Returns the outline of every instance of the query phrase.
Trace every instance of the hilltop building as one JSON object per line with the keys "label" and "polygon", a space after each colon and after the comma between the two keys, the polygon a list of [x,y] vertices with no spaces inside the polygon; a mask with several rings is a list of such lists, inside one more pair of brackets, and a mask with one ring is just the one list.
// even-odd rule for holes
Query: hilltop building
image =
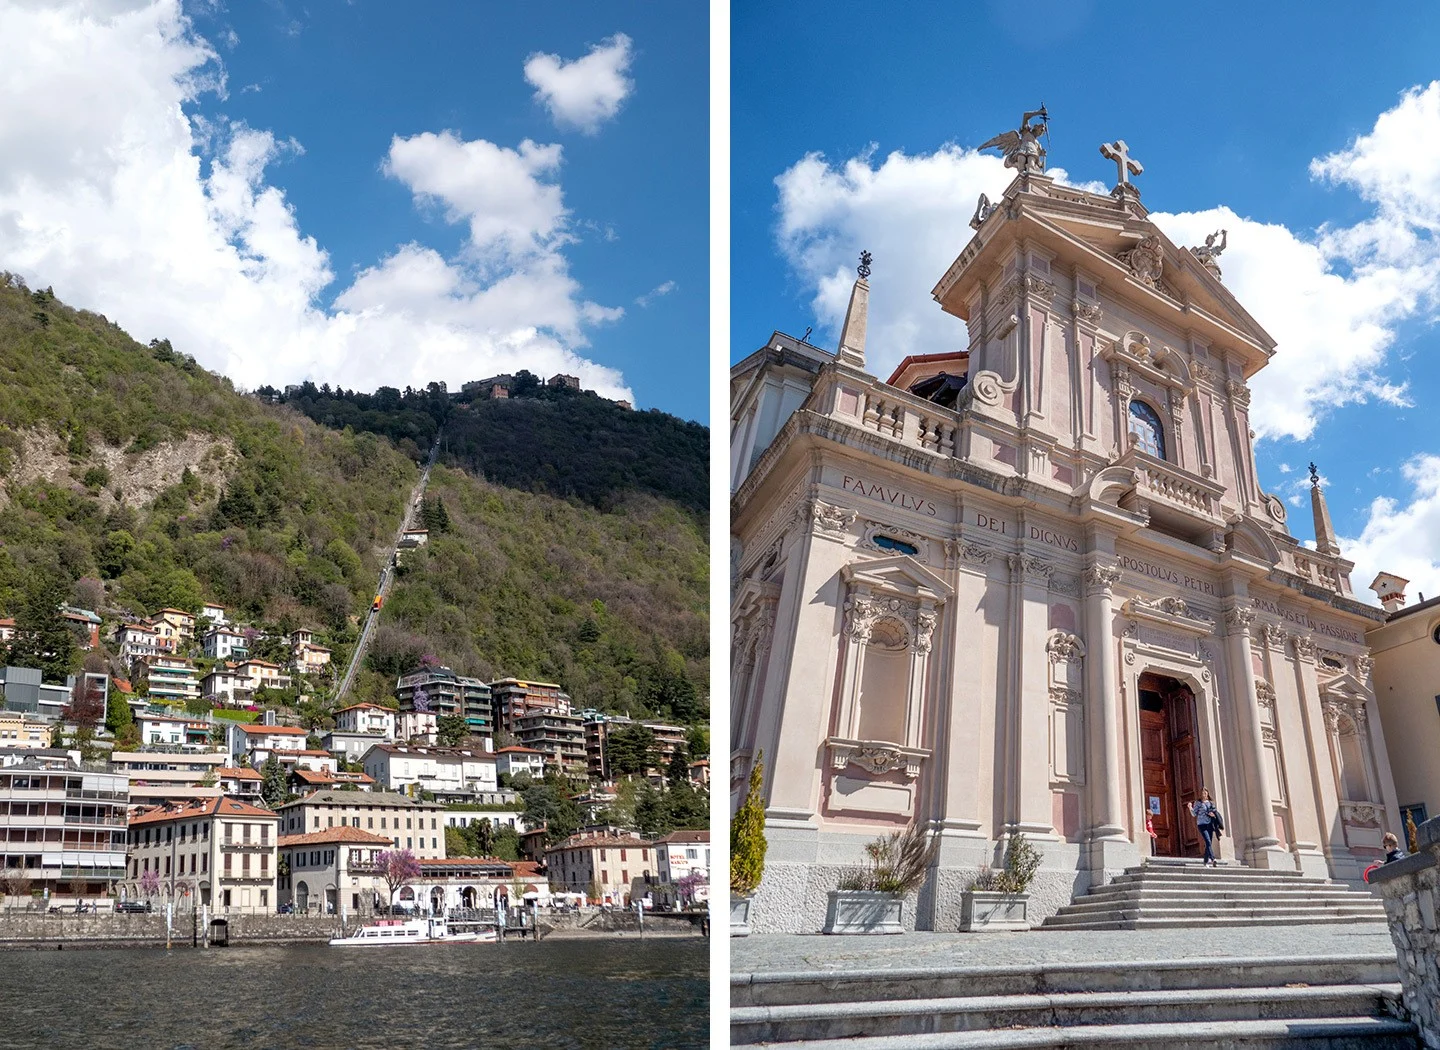
{"label": "hilltop building", "polygon": [[839,869],[863,863],[863,842],[919,821],[940,833],[942,850],[916,918],[921,929],[956,929],[963,885],[985,865],[1000,866],[1009,837],[1022,832],[1045,856],[1031,893],[1032,922],[1153,852],[1163,856],[1198,856],[1203,845],[1185,807],[1209,787],[1228,823],[1224,847],[1246,865],[1356,881],[1400,816],[1373,687],[1365,635],[1383,614],[1357,600],[1317,482],[1311,494],[1317,549],[1306,549],[1287,531],[1285,502],[1259,488],[1251,436],[1250,381],[1270,360],[1276,344],[1223,285],[1214,247],[1178,247],[1151,221],[1124,164],[1111,194],[1074,189],[1025,166],[994,206],[982,197],[969,239],[932,291],[964,352],[912,355],[887,382],[867,369],[868,254],[863,257],[835,354],[778,333],[732,369],[732,801],[738,805],[752,765],[763,750],[769,858],[749,916],[756,930],[817,930]]}

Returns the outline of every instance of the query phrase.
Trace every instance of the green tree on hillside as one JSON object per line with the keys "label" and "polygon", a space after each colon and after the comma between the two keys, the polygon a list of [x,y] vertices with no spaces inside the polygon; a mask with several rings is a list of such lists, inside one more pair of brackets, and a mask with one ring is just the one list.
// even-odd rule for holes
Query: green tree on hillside
{"label": "green tree on hillside", "polygon": [[456,714],[447,714],[437,717],[437,742],[443,746],[457,746],[464,742],[470,735],[469,724],[463,716]]}
{"label": "green tree on hillside", "polygon": [[276,756],[272,751],[262,766],[261,772],[262,776],[261,795],[265,805],[272,809],[277,808],[286,801],[288,794],[286,771]]}
{"label": "green tree on hillside", "polygon": [[608,766],[611,773],[618,776],[642,774],[655,763],[656,741],[654,731],[646,726],[638,724],[627,724],[609,730],[605,746]]}
{"label": "green tree on hillside", "polygon": [[689,778],[689,758],[685,748],[682,744],[674,749],[667,767],[666,776],[667,783],[672,786],[688,782]]}
{"label": "green tree on hillside", "polygon": [[34,580],[15,619],[15,637],[9,648],[8,660],[11,665],[39,668],[48,681],[63,681],[73,670],[77,648],[73,635],[59,608],[68,596],[69,587],[55,578],[42,577]]}

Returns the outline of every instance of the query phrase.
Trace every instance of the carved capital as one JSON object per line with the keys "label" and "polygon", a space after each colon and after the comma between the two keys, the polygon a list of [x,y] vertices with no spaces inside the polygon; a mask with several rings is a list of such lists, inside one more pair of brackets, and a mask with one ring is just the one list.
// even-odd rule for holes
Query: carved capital
{"label": "carved capital", "polygon": [[1053,299],[1056,292],[1056,285],[1052,282],[1039,277],[1032,273],[1027,272],[1024,277],[1024,287],[1026,292],[1033,296],[1048,300]]}
{"label": "carved capital", "polygon": [[1059,630],[1052,630],[1046,642],[1046,649],[1052,662],[1066,661],[1071,662],[1079,662],[1084,658],[1086,650],[1083,641],[1076,635]]}
{"label": "carved capital", "polygon": [[864,645],[869,641],[874,625],[883,612],[880,601],[869,595],[860,594],[851,596],[846,602],[844,630],[857,644]]}
{"label": "carved capital", "polygon": [[1273,710],[1276,700],[1276,694],[1272,685],[1263,679],[1256,679],[1256,695],[1259,705],[1264,709]]}
{"label": "carved capital", "polygon": [[1262,644],[1271,649],[1283,651],[1288,636],[1286,631],[1277,625],[1267,623],[1260,626],[1260,635]]}
{"label": "carved capital", "polygon": [[1238,606],[1226,611],[1225,616],[1225,623],[1231,633],[1248,632],[1256,617],[1254,609],[1243,606]]}
{"label": "carved capital", "polygon": [[1357,676],[1364,682],[1369,683],[1373,668],[1373,658],[1367,654],[1363,654],[1356,657],[1356,668]]}
{"label": "carved capital", "polygon": [[1013,574],[1030,580],[1048,582],[1054,571],[1054,566],[1047,561],[1032,554],[1024,553],[1017,555],[1008,555],[1008,564]]}
{"label": "carved capital", "polygon": [[1092,303],[1076,298],[1072,303],[1072,311],[1077,319],[1092,324],[1097,324],[1103,315],[1102,307],[1097,303]]}
{"label": "carved capital", "polygon": [[995,553],[990,548],[968,541],[954,541],[952,551],[959,559],[964,561],[982,565],[987,565]]}
{"label": "carved capital", "polygon": [[1226,383],[1226,391],[1232,401],[1241,407],[1248,406],[1250,399],[1250,390],[1241,380],[1229,379]]}
{"label": "carved capital", "polygon": [[1298,658],[1312,663],[1316,660],[1317,645],[1309,635],[1294,635],[1293,640],[1295,652]]}
{"label": "carved capital", "polygon": [[1116,583],[1121,579],[1122,570],[1118,564],[1096,564],[1089,567],[1084,574],[1084,580],[1087,592],[1092,594],[1099,593],[1107,596],[1111,594]]}
{"label": "carved capital", "polygon": [[840,536],[855,520],[858,514],[853,510],[832,505],[818,499],[813,499],[804,505],[801,512],[815,531]]}

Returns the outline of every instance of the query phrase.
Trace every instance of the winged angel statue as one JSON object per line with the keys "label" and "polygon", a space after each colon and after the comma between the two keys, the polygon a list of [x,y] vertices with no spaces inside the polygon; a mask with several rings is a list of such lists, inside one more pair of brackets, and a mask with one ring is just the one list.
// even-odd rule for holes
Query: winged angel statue
{"label": "winged angel statue", "polygon": [[[980,150],[996,147],[1005,155],[1005,167],[1016,168],[1020,174],[1039,174],[1044,172],[1046,151],[1040,140],[1041,136],[1048,136],[1048,113],[1043,105],[1037,110],[1023,113],[1021,127],[1017,130],[1003,132],[976,148]],[[1030,122],[1035,117],[1041,118],[1033,127]]]}

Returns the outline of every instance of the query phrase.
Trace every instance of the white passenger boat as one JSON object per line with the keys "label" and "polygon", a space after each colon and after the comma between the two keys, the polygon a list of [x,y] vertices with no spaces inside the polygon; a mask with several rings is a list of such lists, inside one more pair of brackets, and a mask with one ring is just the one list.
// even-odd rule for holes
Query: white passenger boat
{"label": "white passenger boat", "polygon": [[496,939],[493,929],[453,931],[443,918],[404,919],[382,920],[363,926],[348,937],[333,938],[328,942],[332,946],[374,946],[439,943],[470,943],[492,941]]}

